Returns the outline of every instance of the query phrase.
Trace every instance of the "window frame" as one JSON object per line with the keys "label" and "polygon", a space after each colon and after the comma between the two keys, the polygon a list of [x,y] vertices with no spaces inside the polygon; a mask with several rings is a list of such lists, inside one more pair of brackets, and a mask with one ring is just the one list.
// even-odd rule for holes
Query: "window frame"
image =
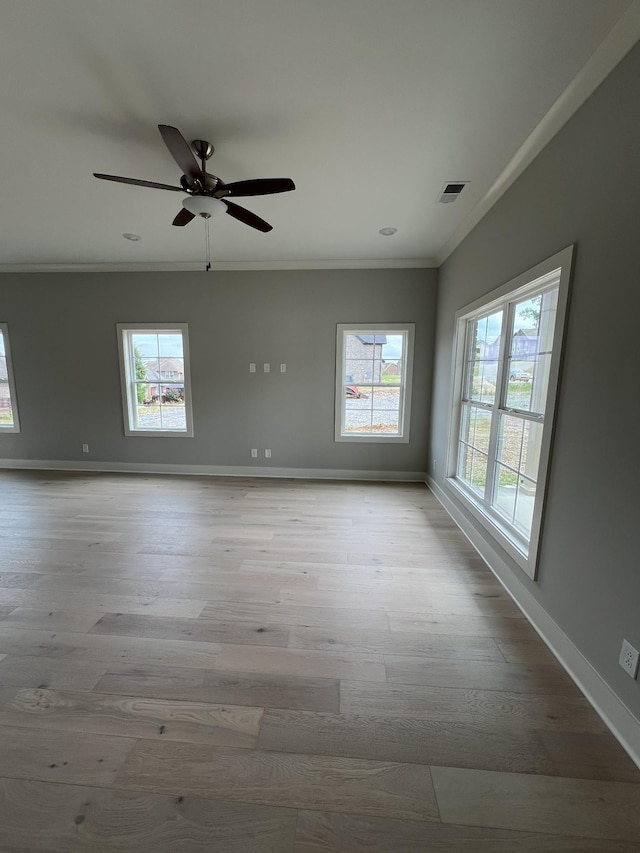
{"label": "window frame", "polygon": [[0,323],[0,333],[3,337],[5,353],[9,391],[13,421],[12,425],[4,425],[0,423],[0,432],[5,433],[20,433],[20,424],[15,383],[11,350],[8,327],[8,323]]}
{"label": "window frame", "polygon": [[[161,437],[194,438],[192,407],[192,399],[190,369],[190,355],[187,323],[117,323],[117,333],[123,414],[124,434],[129,437]],[[132,357],[130,346],[131,335],[136,332],[147,333],[165,333],[182,334],[184,367],[185,429],[138,429],[134,427],[137,399],[132,392],[136,384],[131,380],[129,368]]]}
{"label": "window frame", "polygon": [[[415,323],[391,323],[337,324],[336,339],[335,409],[334,414],[334,441],[339,442],[378,443],[409,443],[410,427]],[[400,412],[401,434],[395,435],[355,433],[351,434],[343,432],[346,408],[346,397],[344,393],[345,360],[346,354],[345,340],[348,334],[356,335],[375,334],[394,334],[403,333],[405,337],[405,346],[403,356],[403,364],[404,382],[400,382]]]}
{"label": "window frame", "polygon": [[[459,310],[455,316],[453,374],[446,477],[445,484],[522,570],[535,581],[537,569],[556,415],[561,363],[563,355],[570,288],[574,258],[574,246],[571,245]],[[488,502],[457,477],[459,444],[469,338],[469,322],[503,308],[504,323],[496,376],[496,395],[491,411],[497,423],[490,433],[492,440],[488,450],[489,464],[497,472],[496,440],[501,415],[519,411],[508,408],[506,398],[511,342],[508,338],[515,304],[525,298],[554,288],[557,279],[557,303],[543,421],[534,415],[521,417],[543,425],[530,536],[528,540],[494,510],[490,509]],[[484,494],[492,494],[496,481],[488,475]]]}

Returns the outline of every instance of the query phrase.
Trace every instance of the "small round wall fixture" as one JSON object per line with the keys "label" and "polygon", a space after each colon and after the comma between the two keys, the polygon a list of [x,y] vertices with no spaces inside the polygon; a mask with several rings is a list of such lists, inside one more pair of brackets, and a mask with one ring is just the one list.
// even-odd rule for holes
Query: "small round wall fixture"
{"label": "small round wall fixture", "polygon": [[394,227],[385,227],[381,229],[380,228],[379,233],[380,235],[388,237],[396,234],[398,229]]}
{"label": "small round wall fixture", "polygon": [[122,234],[123,237],[128,240],[134,242],[140,241],[142,239],[140,235],[134,233],[130,233],[126,232]]}

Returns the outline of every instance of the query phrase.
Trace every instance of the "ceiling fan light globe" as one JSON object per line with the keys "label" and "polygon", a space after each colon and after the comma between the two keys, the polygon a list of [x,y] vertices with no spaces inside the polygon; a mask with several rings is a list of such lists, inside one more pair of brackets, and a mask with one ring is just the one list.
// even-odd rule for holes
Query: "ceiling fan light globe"
{"label": "ceiling fan light globe", "polygon": [[193,214],[208,217],[218,217],[227,212],[227,206],[221,201],[209,196],[203,196],[198,195],[194,196],[189,196],[182,200],[183,207]]}

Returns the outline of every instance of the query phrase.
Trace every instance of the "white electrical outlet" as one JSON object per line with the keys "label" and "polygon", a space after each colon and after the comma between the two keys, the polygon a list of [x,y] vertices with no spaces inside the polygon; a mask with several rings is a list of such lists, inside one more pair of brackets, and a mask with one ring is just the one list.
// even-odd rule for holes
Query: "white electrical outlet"
{"label": "white electrical outlet", "polygon": [[256,373],[256,363],[249,363],[249,372],[252,373]]}
{"label": "white electrical outlet", "polygon": [[639,652],[625,639],[623,642],[619,660],[620,665],[630,677],[634,679],[637,677],[639,664]]}
{"label": "white electrical outlet", "polygon": [[271,458],[271,449],[265,449],[264,454],[266,459],[267,458]]}
{"label": "white electrical outlet", "polygon": [[82,446],[82,452],[85,453],[89,453],[89,445],[85,443],[83,443]]}
{"label": "white electrical outlet", "polygon": [[255,449],[251,449],[251,457],[253,458],[257,458],[258,456],[258,450],[254,448]]}
{"label": "white electrical outlet", "polygon": [[263,372],[265,373],[269,373],[271,368],[270,365],[270,363],[264,363],[263,366]]}

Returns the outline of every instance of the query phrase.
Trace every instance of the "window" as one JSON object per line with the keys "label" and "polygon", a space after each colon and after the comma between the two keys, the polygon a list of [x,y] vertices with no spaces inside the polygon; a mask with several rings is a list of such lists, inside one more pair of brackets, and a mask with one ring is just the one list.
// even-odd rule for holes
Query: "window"
{"label": "window", "polygon": [[336,383],[336,441],[408,442],[414,328],[414,324],[373,324],[358,326],[339,324],[337,330]]}
{"label": "window", "polygon": [[126,435],[178,435],[193,437],[189,367],[188,333],[186,324],[167,325],[163,324],[118,324],[118,338],[121,366],[121,376]]}
{"label": "window", "polygon": [[573,249],[570,247],[458,313],[453,417],[450,437],[449,484],[467,504],[474,514],[524,570],[534,578],[551,441],[551,434]]}
{"label": "window", "polygon": [[9,432],[20,432],[16,401],[16,396],[13,376],[7,324],[0,323],[0,431]]}

